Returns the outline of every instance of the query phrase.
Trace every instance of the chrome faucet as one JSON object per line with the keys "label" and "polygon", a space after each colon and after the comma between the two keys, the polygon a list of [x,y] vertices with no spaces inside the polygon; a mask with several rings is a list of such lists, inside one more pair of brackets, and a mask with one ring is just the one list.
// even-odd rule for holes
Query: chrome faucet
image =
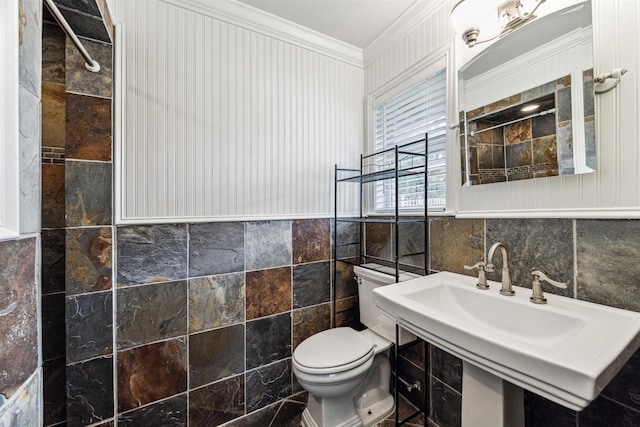
{"label": "chrome faucet", "polygon": [[509,267],[507,250],[505,245],[501,242],[497,242],[492,245],[489,251],[487,258],[487,264],[485,268],[486,272],[494,272],[495,268],[493,261],[494,256],[497,249],[500,248],[502,256],[503,263],[502,270],[502,277],[501,279],[502,287],[500,291],[500,294],[508,296],[512,296],[516,294],[512,287],[510,272]]}

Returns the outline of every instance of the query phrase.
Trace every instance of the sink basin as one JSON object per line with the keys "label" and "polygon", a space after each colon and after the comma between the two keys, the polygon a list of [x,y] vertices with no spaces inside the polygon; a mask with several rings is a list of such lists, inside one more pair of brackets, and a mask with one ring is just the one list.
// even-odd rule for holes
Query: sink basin
{"label": "sink basin", "polygon": [[597,396],[640,345],[640,314],[547,293],[548,305],[537,305],[530,302],[531,289],[514,286],[516,296],[508,297],[499,294],[500,284],[492,281],[490,290],[480,290],[475,287],[477,278],[448,272],[443,272],[384,287],[374,289],[374,302],[399,325],[460,358],[470,364],[517,386],[531,391],[574,410],[582,410]]}

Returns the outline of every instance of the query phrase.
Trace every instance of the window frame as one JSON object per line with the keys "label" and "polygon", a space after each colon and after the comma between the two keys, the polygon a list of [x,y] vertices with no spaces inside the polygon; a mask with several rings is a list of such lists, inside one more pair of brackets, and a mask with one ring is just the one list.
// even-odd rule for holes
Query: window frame
{"label": "window frame", "polygon": [[[365,115],[366,121],[365,154],[371,154],[375,152],[376,126],[376,108],[396,96],[434,75],[444,69],[445,75],[445,92],[447,99],[446,105],[447,127],[445,138],[446,165],[445,169],[446,183],[445,198],[445,209],[427,209],[428,215],[452,215],[451,209],[453,196],[452,188],[455,184],[455,177],[450,166],[455,160],[452,156],[452,148],[450,127],[452,110],[455,112],[457,103],[452,96],[454,88],[452,84],[455,75],[452,49],[443,49],[434,53],[398,75],[368,95]],[[364,215],[369,216],[388,216],[395,209],[375,211],[375,188],[371,188],[363,194],[364,202]],[[416,208],[400,208],[398,213],[402,216],[408,216],[423,215],[425,211],[424,207]]]}

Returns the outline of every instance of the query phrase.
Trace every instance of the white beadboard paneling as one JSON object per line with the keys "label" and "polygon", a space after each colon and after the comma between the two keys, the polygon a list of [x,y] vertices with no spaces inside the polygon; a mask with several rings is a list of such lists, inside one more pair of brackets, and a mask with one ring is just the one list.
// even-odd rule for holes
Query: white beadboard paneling
{"label": "white beadboard paneling", "polygon": [[[456,186],[449,191],[449,210],[463,217],[499,217],[503,216],[522,217],[589,217],[640,218],[640,155],[639,140],[640,132],[638,104],[640,97],[640,32],[637,24],[640,20],[640,2],[628,0],[593,0],[594,66],[596,75],[621,67],[629,70],[622,78],[618,87],[609,93],[596,96],[598,166],[596,173],[561,177],[540,178],[523,182],[490,184],[471,187]],[[390,42],[380,42],[365,50],[365,94],[372,94],[404,73],[444,43],[451,43],[454,37],[447,19],[452,3],[448,2],[410,26],[398,29],[395,34],[386,34]],[[453,149],[456,145],[450,144],[451,166],[459,176],[458,150]],[[451,132],[450,139],[456,141],[458,130]],[[455,70],[450,70],[449,78],[456,79]],[[457,179],[450,179],[451,184]]]}
{"label": "white beadboard paneling", "polygon": [[[125,39],[126,61],[124,114],[126,118],[121,149],[120,222],[194,221],[239,218],[265,218],[329,216],[333,211],[333,164],[356,166],[363,143],[363,69],[353,63],[191,10],[158,0],[114,0],[111,4],[115,22],[124,22],[127,28]],[[342,203],[350,203],[354,198],[344,194]]]}

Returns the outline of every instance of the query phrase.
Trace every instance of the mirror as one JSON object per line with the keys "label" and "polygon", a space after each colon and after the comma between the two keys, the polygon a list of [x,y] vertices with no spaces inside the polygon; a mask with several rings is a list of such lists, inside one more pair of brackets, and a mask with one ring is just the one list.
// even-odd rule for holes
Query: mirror
{"label": "mirror", "polygon": [[463,65],[459,70],[460,141],[462,160],[463,185],[472,185],[593,172],[596,166],[594,94],[593,89],[593,49],[590,1],[582,1],[554,11],[540,9],[538,18],[496,41]]}

